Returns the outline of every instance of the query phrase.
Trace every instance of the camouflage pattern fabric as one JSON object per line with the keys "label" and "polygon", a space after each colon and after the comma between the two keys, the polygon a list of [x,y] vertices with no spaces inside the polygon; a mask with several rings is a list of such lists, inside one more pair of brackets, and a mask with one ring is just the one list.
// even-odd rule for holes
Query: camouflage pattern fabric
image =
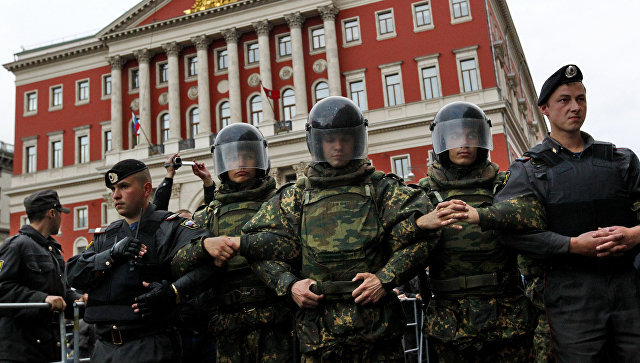
{"label": "camouflage pattern fabric", "polygon": [[[528,352],[513,351],[515,356],[505,357],[506,361],[518,361],[524,356],[529,357],[535,320],[531,304],[523,293],[515,255],[500,244],[494,231],[483,231],[479,226],[461,222],[462,230],[444,227],[439,243],[430,256],[430,279],[435,297],[430,302],[427,311],[426,331],[431,339],[446,347],[450,351],[463,357],[468,354],[477,355],[485,346],[506,347],[512,341],[521,339],[529,342]],[[472,168],[461,168],[453,166],[448,169],[437,163],[430,168],[428,177],[421,180],[420,184],[428,193],[433,203],[454,199],[459,199],[476,208],[484,208],[492,206],[494,193],[505,177],[496,164],[488,162]],[[454,282],[460,279],[482,278],[495,275],[496,279],[492,282],[481,283],[472,288],[456,287]],[[517,226],[525,218],[517,217],[512,219]],[[511,350],[505,348],[504,354],[510,354]]]}
{"label": "camouflage pattern fabric", "polygon": [[[357,272],[374,272],[387,290],[408,280],[424,268],[429,251],[438,235],[424,233],[417,226],[415,218],[430,211],[432,207],[423,191],[406,187],[400,179],[375,171],[368,161],[357,161],[342,169],[335,169],[318,164],[306,169],[307,178],[299,180],[297,184],[286,188],[266,204],[243,229],[241,254],[252,259],[280,259],[280,264],[265,271],[267,284],[281,295],[287,294],[290,285],[299,279],[311,277],[325,281],[350,281]],[[382,341],[390,341],[399,344],[391,349],[400,349],[400,338],[404,330],[403,315],[396,297],[390,295],[378,303],[359,306],[348,300],[321,304],[320,308],[300,310],[297,315],[297,333],[301,346],[301,353],[309,359],[331,356],[337,360],[359,357]]]}
{"label": "camouflage pattern fabric", "polygon": [[475,346],[468,347],[467,349],[461,349],[453,343],[443,343],[436,340],[429,341],[430,347],[430,362],[453,363],[470,362],[485,363],[528,363],[532,362],[531,349],[531,341],[529,337],[520,337],[514,339],[484,343],[481,347]]}

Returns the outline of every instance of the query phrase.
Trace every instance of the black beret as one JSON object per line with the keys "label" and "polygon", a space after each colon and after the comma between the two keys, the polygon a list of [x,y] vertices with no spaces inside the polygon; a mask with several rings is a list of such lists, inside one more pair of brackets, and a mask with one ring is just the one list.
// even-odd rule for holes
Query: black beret
{"label": "black beret", "polygon": [[542,87],[538,101],[538,106],[541,106],[546,103],[551,94],[561,85],[576,82],[581,82],[583,78],[582,72],[580,70],[577,65],[570,64],[562,67],[548,78],[544,83]]}
{"label": "black beret", "polygon": [[24,204],[27,214],[30,215],[44,210],[55,209],[61,212],[68,213],[71,211],[67,208],[64,208],[60,203],[58,195],[56,191],[50,189],[46,190],[40,191],[34,193],[30,195],[24,199]]}
{"label": "black beret", "polygon": [[119,162],[112,167],[112,169],[108,170],[105,175],[105,185],[109,188],[125,178],[136,173],[146,170],[147,166],[143,162],[133,159],[127,159]]}

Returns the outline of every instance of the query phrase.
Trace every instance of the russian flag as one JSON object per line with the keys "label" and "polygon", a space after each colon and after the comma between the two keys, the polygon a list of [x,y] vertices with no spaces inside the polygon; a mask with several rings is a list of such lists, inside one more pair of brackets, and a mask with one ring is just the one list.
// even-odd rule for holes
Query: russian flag
{"label": "russian flag", "polygon": [[140,126],[139,121],[135,115],[133,111],[132,112],[132,120],[135,132],[136,132],[136,135],[139,135]]}

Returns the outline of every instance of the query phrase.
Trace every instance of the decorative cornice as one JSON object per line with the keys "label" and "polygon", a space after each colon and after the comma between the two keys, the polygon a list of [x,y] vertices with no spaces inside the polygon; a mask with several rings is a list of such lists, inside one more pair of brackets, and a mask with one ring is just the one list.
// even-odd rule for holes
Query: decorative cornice
{"label": "decorative cornice", "polygon": [[208,48],[212,40],[207,36],[205,35],[201,35],[196,37],[191,38],[191,42],[195,45],[197,50],[208,50]]}
{"label": "decorative cornice", "polygon": [[268,36],[272,28],[272,25],[266,20],[256,22],[252,23],[252,25],[258,35],[266,35]]}
{"label": "decorative cornice", "polygon": [[140,49],[133,52],[134,55],[139,63],[148,63],[150,58],[150,54],[149,50],[145,48],[146,49]]}
{"label": "decorative cornice", "polygon": [[303,17],[299,11],[295,13],[283,15],[288,24],[290,28],[301,28],[305,20],[304,15]]}
{"label": "decorative cornice", "polygon": [[225,29],[221,31],[221,33],[227,43],[237,43],[238,40],[240,35],[238,31],[234,26],[233,28]]}
{"label": "decorative cornice", "polygon": [[126,62],[124,60],[121,56],[117,55],[119,56],[114,56],[109,58],[108,61],[110,66],[112,70],[121,70]]}
{"label": "decorative cornice", "polygon": [[11,72],[19,71],[20,70],[31,67],[64,60],[71,59],[96,53],[106,50],[106,46],[100,42],[95,42],[88,45],[80,47],[69,48],[59,52],[53,52],[27,59],[4,64],[4,68]]}
{"label": "decorative cornice", "polygon": [[162,45],[163,50],[167,53],[168,56],[178,56],[182,47],[176,42],[170,42],[172,43],[167,43]]}
{"label": "decorative cornice", "polygon": [[338,15],[339,11],[334,5],[328,5],[320,7],[318,9],[323,20],[324,21],[335,21],[336,16]]}

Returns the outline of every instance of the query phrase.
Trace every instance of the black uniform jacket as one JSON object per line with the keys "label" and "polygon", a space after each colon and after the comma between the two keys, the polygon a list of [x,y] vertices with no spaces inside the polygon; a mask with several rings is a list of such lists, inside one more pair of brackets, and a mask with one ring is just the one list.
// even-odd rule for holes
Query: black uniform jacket
{"label": "black uniform jacket", "polygon": [[[68,312],[73,307],[73,301],[81,296],[69,288],[64,281],[64,260],[61,254],[61,245],[51,237],[45,238],[31,226],[25,225],[19,230],[19,234],[9,238],[0,246],[0,303],[42,303],[48,295],[65,297]],[[37,309],[31,308],[18,310],[0,310],[0,359],[33,362],[59,360],[59,349],[56,345],[58,334],[57,315],[47,309]]]}

